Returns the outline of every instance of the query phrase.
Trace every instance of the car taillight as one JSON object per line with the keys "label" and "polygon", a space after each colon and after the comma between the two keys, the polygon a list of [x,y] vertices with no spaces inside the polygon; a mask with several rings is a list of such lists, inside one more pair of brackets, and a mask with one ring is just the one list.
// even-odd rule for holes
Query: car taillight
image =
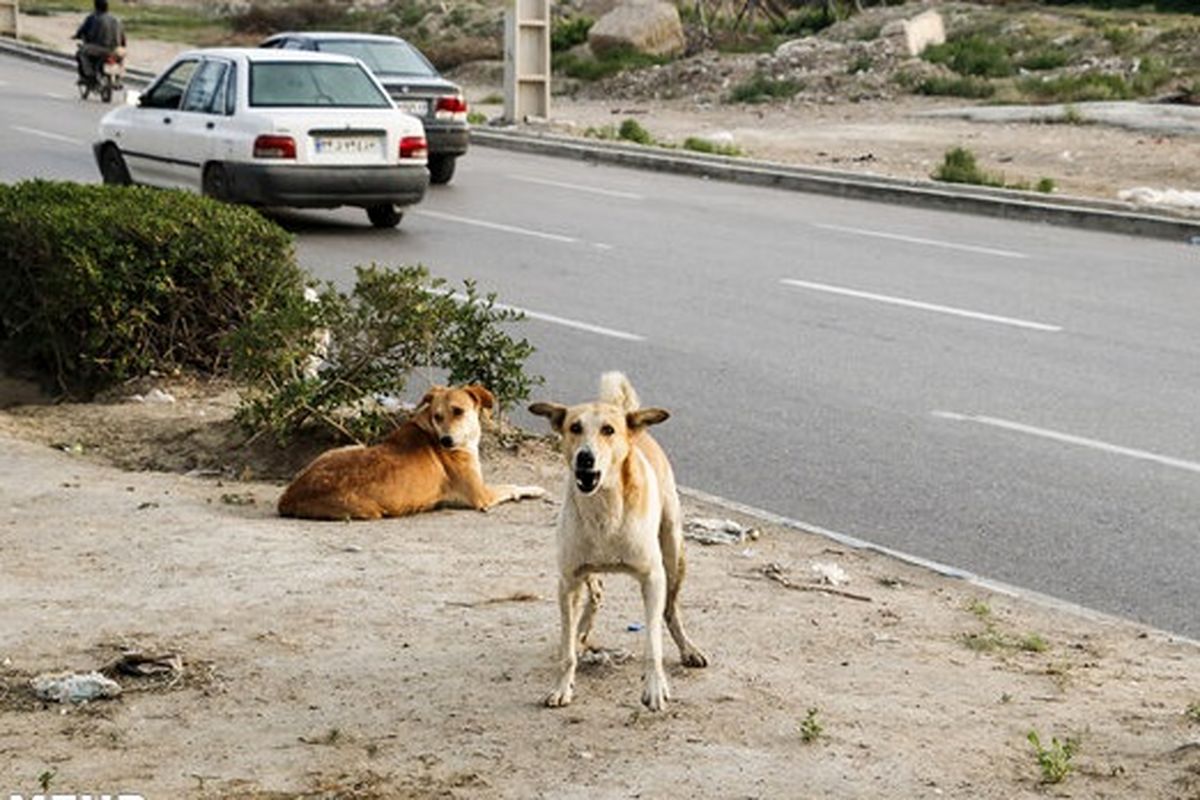
{"label": "car taillight", "polygon": [[467,117],[467,104],[463,96],[442,96],[437,99],[435,106],[435,118],[440,120],[465,121]]}
{"label": "car taillight", "polygon": [[426,159],[428,155],[428,148],[426,139],[422,136],[406,136],[401,138],[399,146],[399,159]]}
{"label": "car taillight", "polygon": [[296,146],[295,141],[291,136],[263,135],[255,139],[253,153],[255,158],[296,159]]}

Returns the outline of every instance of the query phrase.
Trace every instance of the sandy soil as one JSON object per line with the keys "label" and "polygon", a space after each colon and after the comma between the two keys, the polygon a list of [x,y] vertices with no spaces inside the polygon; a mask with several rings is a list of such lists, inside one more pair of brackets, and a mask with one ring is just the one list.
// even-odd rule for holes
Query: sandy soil
{"label": "sandy soil", "polygon": [[[684,602],[693,636],[713,660],[707,670],[685,670],[667,645],[675,700],[664,714],[641,709],[639,659],[585,668],[572,707],[549,711],[538,702],[551,685],[558,615],[554,598],[553,528],[559,500],[504,505],[488,515],[455,510],[369,524],[305,523],[274,517],[278,483],[230,479],[264,457],[237,449],[228,421],[232,398],[204,387],[169,385],[174,405],[114,401],[86,406],[17,406],[0,413],[0,587],[0,792],[34,793],[43,774],[58,792],[138,791],[148,798],[705,797],[1196,798],[1200,793],[1200,649],[1152,630],[996,593],[804,533],[738,517],[761,530],[761,539],[743,544],[691,548]],[[123,696],[73,708],[34,699],[27,681],[43,671],[99,668],[127,649],[182,655],[185,671],[171,680],[121,677]],[[543,441],[527,440],[515,448],[487,447],[484,472],[493,478],[560,486],[561,468]],[[633,582],[616,577],[597,628],[599,644],[627,654],[640,654],[639,603]],[[1028,733],[1079,741],[1073,773],[1057,786],[1044,786]],[[813,582],[813,563],[836,563],[851,579],[836,595]],[[723,509],[688,500],[686,516],[731,516]],[[765,577],[775,563],[799,590]],[[813,709],[820,731],[805,742],[804,724]]]}
{"label": "sandy soil", "polygon": [[[1200,135],[1172,136],[1119,129],[1097,124],[982,123],[920,116],[923,112],[963,106],[964,101],[909,96],[885,102],[827,103],[771,107],[715,104],[699,105],[688,101],[609,102],[557,96],[552,101],[552,129],[581,136],[590,127],[613,125],[633,116],[658,140],[680,145],[688,136],[726,133],[751,158],[916,179],[927,179],[951,147],[962,146],[975,153],[983,170],[1002,175],[1007,182],[1035,184],[1043,178],[1051,178],[1060,194],[1116,200],[1120,191],[1135,188],[1200,190]],[[462,68],[456,76],[464,85],[473,108],[494,119],[503,115],[502,106],[481,101],[502,96],[501,74],[494,64]],[[23,32],[50,46],[73,51],[69,38],[79,21],[74,15],[22,18]],[[130,42],[130,65],[154,71],[164,68],[185,46],[173,43],[139,40]]]}

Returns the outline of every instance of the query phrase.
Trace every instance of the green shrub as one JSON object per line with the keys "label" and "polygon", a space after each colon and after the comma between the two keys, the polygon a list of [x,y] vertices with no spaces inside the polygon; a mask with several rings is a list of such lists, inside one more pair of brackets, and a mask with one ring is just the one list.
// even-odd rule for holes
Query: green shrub
{"label": "green shrub", "polygon": [[[247,386],[237,413],[238,422],[253,435],[270,434],[284,444],[308,423],[319,423],[346,437],[363,443],[391,429],[391,412],[378,398],[401,396],[413,370],[442,370],[450,383],[481,382],[493,392],[502,410],[523,399],[542,379],[525,374],[523,365],[534,349],[525,339],[513,339],[504,329],[523,315],[495,304],[495,295],[480,296],[473,283],[466,282],[462,293],[453,294],[419,266],[390,269],[373,266],[356,268],[357,283],[348,295],[328,285],[311,301],[296,297],[260,311],[228,339],[235,376]],[[322,329],[329,334],[321,358],[314,357],[314,346]]]}
{"label": "green shrub", "polygon": [[655,141],[652,135],[636,120],[632,118],[628,118],[623,121],[618,129],[618,136],[620,139],[644,145],[654,145]]}
{"label": "green shrub", "polygon": [[1015,71],[1006,47],[992,39],[979,34],[974,34],[969,36],[953,39],[942,44],[930,46],[922,53],[922,57],[929,62],[943,64],[961,75],[992,78],[1010,76]]}
{"label": "green shrub", "polygon": [[806,6],[789,14],[779,29],[779,33],[797,37],[813,35],[833,25],[845,16],[836,8],[831,9],[827,3]]}
{"label": "green shrub", "polygon": [[255,313],[302,291],[304,278],[295,262],[290,235],[249,208],[228,205],[187,193],[143,188],[37,181],[0,186],[0,341],[11,364],[30,369],[66,393],[86,397],[107,386],[156,370],[193,369],[215,373],[225,365],[221,339]]}
{"label": "green shrub", "polygon": [[1070,75],[1063,75],[1048,79],[1029,78],[1020,82],[1019,87],[1022,92],[1043,101],[1067,103],[1075,102],[1131,99],[1134,95],[1134,90],[1121,75],[1096,72],[1088,72]]}
{"label": "green shrub", "polygon": [[555,20],[552,27],[551,38],[551,48],[553,52],[565,51],[587,41],[588,33],[595,21],[589,17],[583,16],[578,16]]}
{"label": "green shrub", "polygon": [[930,96],[949,96],[980,99],[991,97],[995,92],[995,87],[989,80],[972,77],[948,77],[934,76],[926,79],[919,83],[916,89],[918,93]]}
{"label": "green shrub", "polygon": [[790,79],[776,79],[762,72],[756,72],[753,76],[732,88],[727,98],[727,102],[734,103],[749,103],[753,104],[766,102],[775,99],[784,99],[792,97],[804,87],[801,83]]}
{"label": "green shrub", "polygon": [[664,64],[668,59],[641,53],[628,49],[619,49],[597,58],[583,57],[567,52],[553,53],[552,64],[554,71],[579,80],[594,81],[609,77],[620,72]]}
{"label": "green shrub", "polygon": [[1057,69],[1067,65],[1068,59],[1066,52],[1062,49],[1047,48],[1026,54],[1017,62],[1019,67],[1031,71],[1044,71]]}
{"label": "green shrub", "polygon": [[1026,737],[1033,747],[1035,752],[1035,758],[1042,776],[1042,782],[1046,784],[1055,784],[1060,783],[1075,769],[1072,760],[1078,749],[1078,743],[1075,739],[1069,738],[1064,742],[1060,742],[1056,737],[1052,737],[1049,747],[1043,745],[1036,730],[1030,730]]}
{"label": "green shrub", "polygon": [[932,177],[936,180],[953,183],[957,183],[990,186],[1003,186],[1004,182],[1000,177],[988,174],[978,167],[974,154],[964,148],[956,147],[946,152],[943,163],[935,171]]}

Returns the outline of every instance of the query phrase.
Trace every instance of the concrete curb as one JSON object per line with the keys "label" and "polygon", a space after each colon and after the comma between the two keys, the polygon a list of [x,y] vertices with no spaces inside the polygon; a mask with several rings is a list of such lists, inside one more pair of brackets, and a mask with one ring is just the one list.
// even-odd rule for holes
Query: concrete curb
{"label": "concrete curb", "polygon": [[[566,136],[504,129],[472,128],[471,141],[476,145],[704,178],[818,194],[987,216],[1200,244],[1200,219],[1166,213],[1147,213],[1125,203],[1074,197],[1041,196],[1008,190],[935,183],[760,161],[668,150],[621,143],[587,141]],[[0,37],[0,53],[61,68],[75,70],[74,57],[55,50]],[[137,87],[147,84],[155,74],[141,70],[127,68],[126,83]]]}
{"label": "concrete curb", "polygon": [[1194,243],[1200,243],[1200,219],[1163,213],[1146,213],[1126,203],[1063,196],[1043,196],[1009,190],[953,185],[878,176],[744,159],[681,152],[627,144],[585,141],[565,136],[509,130],[473,128],[471,134],[472,144],[511,150],[726,181],[743,184],[964,213]]}
{"label": "concrete curb", "polygon": [[1132,625],[1154,634],[1165,641],[1200,649],[1200,641],[1135,620],[1095,609],[1050,595],[981,576],[975,573],[815,525],[791,518],[692,488],[680,486],[677,491],[683,497],[795,531],[820,537],[847,548],[878,554],[947,578],[956,579],[988,591],[1025,601],[1044,608],[1094,622],[1111,625]]}

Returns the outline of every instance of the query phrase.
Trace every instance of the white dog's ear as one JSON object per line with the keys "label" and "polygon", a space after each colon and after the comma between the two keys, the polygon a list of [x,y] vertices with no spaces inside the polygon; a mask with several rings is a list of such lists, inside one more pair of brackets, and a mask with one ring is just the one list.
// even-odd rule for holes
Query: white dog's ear
{"label": "white dog's ear", "polygon": [[495,399],[493,394],[486,388],[480,384],[473,384],[465,387],[465,391],[474,398],[476,402],[482,409],[489,410],[495,407]]}
{"label": "white dog's ear", "polygon": [[658,408],[648,408],[626,413],[626,423],[628,428],[633,431],[666,421],[670,416],[669,412],[664,409]]}
{"label": "white dog's ear", "polygon": [[567,411],[567,407],[559,404],[543,402],[538,402],[529,406],[528,410],[533,414],[546,417],[549,419],[552,428],[561,434],[563,424]]}

